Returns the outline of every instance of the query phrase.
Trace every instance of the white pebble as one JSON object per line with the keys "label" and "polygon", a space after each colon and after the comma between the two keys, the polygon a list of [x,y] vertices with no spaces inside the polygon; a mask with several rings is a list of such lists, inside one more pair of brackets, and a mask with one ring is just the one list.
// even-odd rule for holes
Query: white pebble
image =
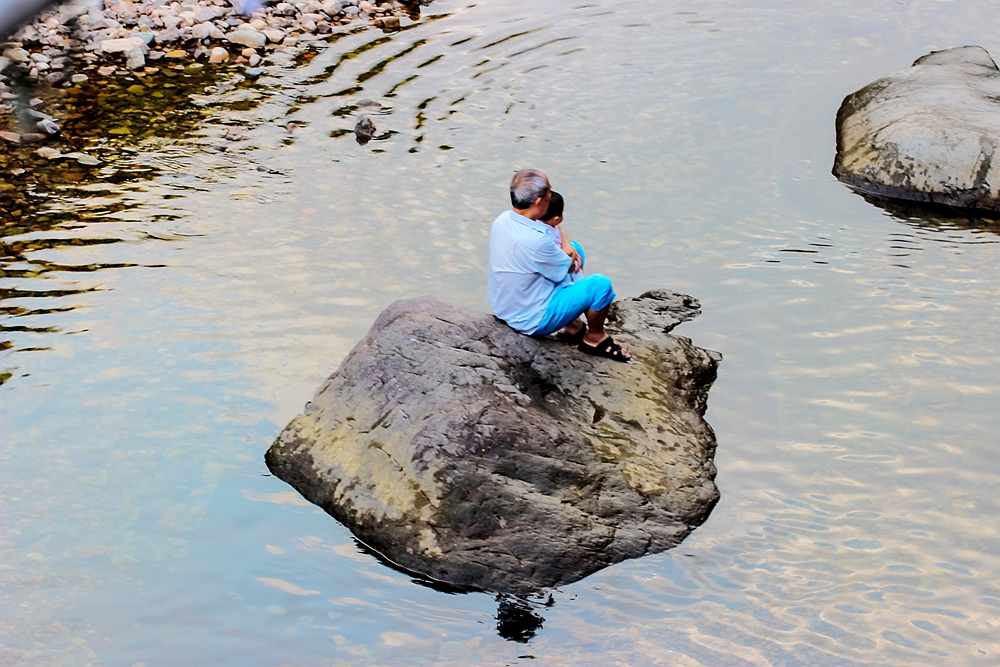
{"label": "white pebble", "polygon": [[193,25],[191,29],[192,37],[199,40],[205,39],[209,37],[212,29],[214,27],[212,23],[204,22]]}
{"label": "white pebble", "polygon": [[228,52],[225,48],[219,47],[214,47],[210,54],[210,63],[217,64],[227,61],[230,57]]}

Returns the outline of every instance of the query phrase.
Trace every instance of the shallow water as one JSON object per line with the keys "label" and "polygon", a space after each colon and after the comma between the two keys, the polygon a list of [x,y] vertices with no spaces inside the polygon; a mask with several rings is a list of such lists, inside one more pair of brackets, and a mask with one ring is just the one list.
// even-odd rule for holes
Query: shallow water
{"label": "shallow water", "polygon": [[[438,0],[418,23],[399,33],[349,32],[252,85],[225,82],[191,100],[203,113],[184,139],[100,135],[101,166],[42,197],[42,205],[4,223],[2,401],[1,662],[12,665],[512,665],[995,665],[1000,659],[1000,464],[996,458],[1000,221],[890,216],[832,179],[834,113],[844,95],[936,48],[976,43],[999,55],[1000,17],[983,2],[692,2],[468,2]],[[705,314],[677,331],[725,355],[706,416],[717,432],[720,502],[707,522],[673,552],[619,564],[539,600],[533,613],[545,621],[525,644],[497,633],[497,601],[485,594],[453,595],[419,585],[362,551],[344,528],[267,473],[261,455],[390,301],[425,294],[484,310],[487,224],[504,206],[511,170],[530,164],[544,168],[568,201],[566,227],[588,250],[589,269],[611,275],[621,296],[665,286],[699,297]],[[350,135],[352,105],[365,98],[387,105],[372,118],[385,138],[361,147]],[[235,124],[249,139],[230,143],[220,137]]]}

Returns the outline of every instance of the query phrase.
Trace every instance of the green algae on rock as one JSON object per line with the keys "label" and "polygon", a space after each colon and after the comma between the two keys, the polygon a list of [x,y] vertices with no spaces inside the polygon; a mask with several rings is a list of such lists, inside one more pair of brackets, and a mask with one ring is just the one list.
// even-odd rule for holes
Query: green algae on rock
{"label": "green algae on rock", "polygon": [[666,332],[700,313],[696,300],[663,289],[614,304],[610,327],[632,352],[634,362],[625,364],[582,354],[564,343],[520,335],[489,314],[457,308],[428,297],[395,303],[388,307],[301,414],[284,429],[265,456],[271,471],[347,526],[356,537],[394,564],[442,583],[520,595],[576,581],[610,564],[673,548],[706,519],[720,495],[715,485],[715,435],[703,417],[721,356]]}
{"label": "green algae on rock", "polygon": [[874,82],[845,98],[836,116],[837,150],[833,173],[838,179],[866,194],[958,207],[1000,210],[1000,164],[994,161],[1000,135],[1000,71],[988,53],[977,45],[932,52],[916,60],[910,68]]}

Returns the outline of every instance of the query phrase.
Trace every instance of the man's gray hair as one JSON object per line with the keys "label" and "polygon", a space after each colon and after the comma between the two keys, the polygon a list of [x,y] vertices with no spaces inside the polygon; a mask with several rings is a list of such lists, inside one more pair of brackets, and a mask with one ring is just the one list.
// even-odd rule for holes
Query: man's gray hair
{"label": "man's gray hair", "polygon": [[510,188],[511,201],[514,209],[523,210],[531,207],[537,199],[546,195],[550,189],[545,173],[538,169],[528,168],[518,171],[513,177]]}

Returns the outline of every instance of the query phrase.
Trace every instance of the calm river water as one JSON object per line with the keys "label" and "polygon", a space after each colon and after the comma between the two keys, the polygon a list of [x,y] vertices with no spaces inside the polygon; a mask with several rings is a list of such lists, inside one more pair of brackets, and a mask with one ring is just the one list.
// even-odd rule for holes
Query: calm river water
{"label": "calm river water", "polygon": [[[834,116],[843,96],[937,48],[977,43],[1000,56],[1000,13],[982,1],[877,0],[806,3],[791,1],[440,0],[400,34],[353,31],[245,87],[222,81],[187,102],[204,114],[183,136],[140,139],[98,128],[98,179],[58,189],[32,224],[5,226],[0,473],[1,662],[7,665],[659,665],[682,666],[997,665],[1000,661],[1000,457],[996,455],[1000,388],[1000,221],[890,216],[833,180]],[[612,276],[620,296],[664,286],[699,297],[705,314],[677,331],[725,355],[706,416],[717,432],[720,502],[707,523],[674,551],[618,565],[558,591],[533,611],[545,623],[527,643],[508,640],[497,629],[498,602],[487,594],[452,595],[419,585],[358,548],[348,531],[267,473],[262,453],[386,306],[397,299],[427,294],[484,311],[487,223],[506,206],[510,173],[528,165],[543,167],[567,199],[566,229],[588,248],[589,268]],[[366,98],[384,105],[372,118],[385,138],[361,147],[350,134],[352,106]],[[248,132],[244,142],[221,139],[233,124]]]}

